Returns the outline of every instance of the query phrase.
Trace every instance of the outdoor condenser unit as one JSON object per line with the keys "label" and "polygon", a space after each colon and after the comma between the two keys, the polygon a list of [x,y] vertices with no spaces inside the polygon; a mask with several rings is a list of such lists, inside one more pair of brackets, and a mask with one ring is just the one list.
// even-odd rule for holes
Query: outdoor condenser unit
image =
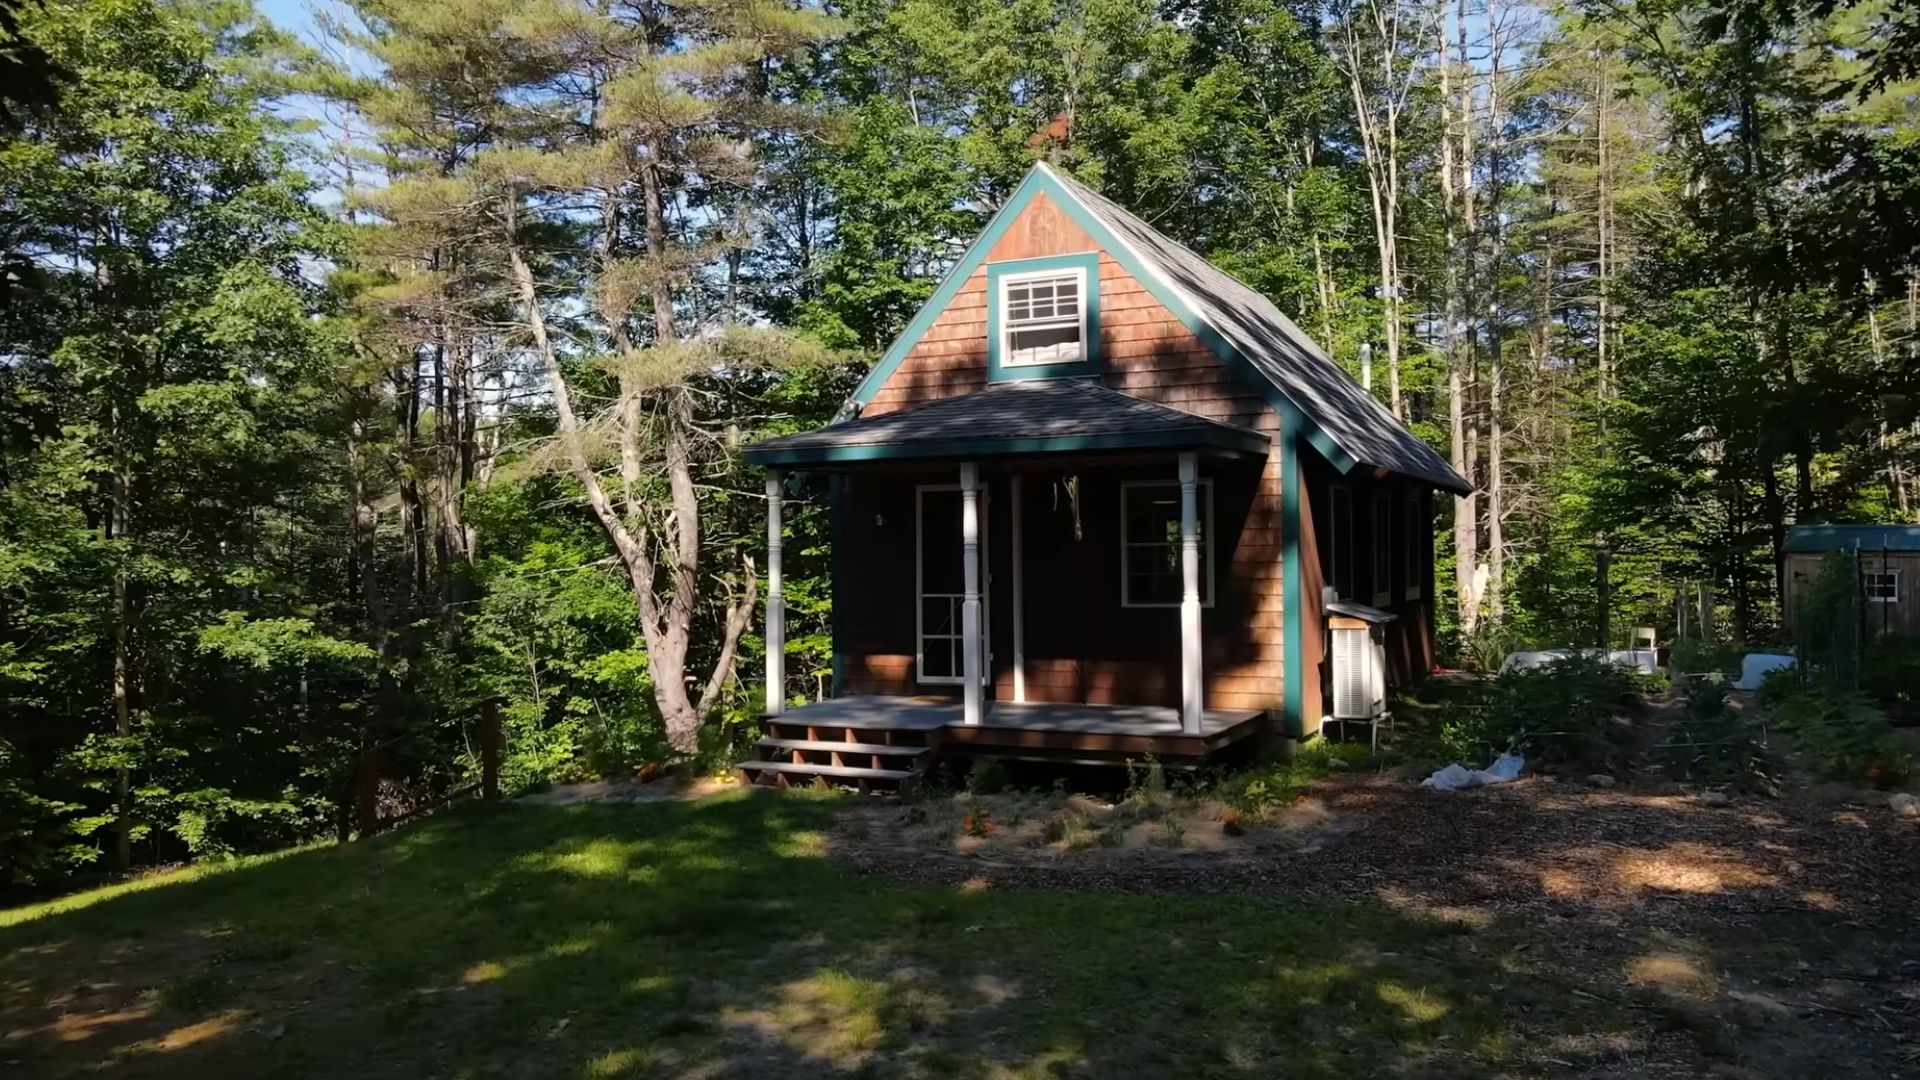
{"label": "outdoor condenser unit", "polygon": [[1326,606],[1330,639],[1330,679],[1332,686],[1332,710],[1330,718],[1343,723],[1358,721],[1374,727],[1373,737],[1377,743],[1377,725],[1388,718],[1386,703],[1386,663],[1384,637],[1384,625],[1395,618],[1393,614],[1363,605],[1337,601]]}

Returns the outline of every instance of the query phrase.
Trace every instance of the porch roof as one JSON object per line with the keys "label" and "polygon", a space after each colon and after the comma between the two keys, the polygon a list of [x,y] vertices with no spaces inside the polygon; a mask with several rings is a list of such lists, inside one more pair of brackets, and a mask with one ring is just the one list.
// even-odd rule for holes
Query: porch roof
{"label": "porch roof", "polygon": [[1115,391],[1085,379],[1052,379],[996,383],[979,392],[769,440],[746,448],[746,460],[766,466],[798,466],[861,462],[991,458],[1017,455],[1148,449],[1211,450],[1232,453],[1266,454],[1272,440],[1265,434]]}

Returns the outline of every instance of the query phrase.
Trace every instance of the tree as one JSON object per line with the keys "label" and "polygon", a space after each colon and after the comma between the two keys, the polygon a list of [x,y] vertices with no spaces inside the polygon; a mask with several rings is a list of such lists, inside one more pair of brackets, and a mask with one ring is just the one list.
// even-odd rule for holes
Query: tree
{"label": "tree", "polygon": [[58,109],[30,112],[0,147],[0,196],[10,261],[33,269],[0,316],[9,462],[0,478],[9,504],[26,512],[0,523],[0,653],[11,740],[35,770],[62,769],[73,804],[92,812],[79,831],[111,823],[115,865],[128,866],[138,842],[219,845],[225,821],[248,818],[287,826],[310,811],[262,770],[236,776],[225,756],[253,734],[208,708],[205,634],[220,626],[239,634],[255,618],[294,618],[294,637],[316,640],[287,594],[300,572],[280,534],[312,512],[327,370],[317,348],[303,264],[324,253],[322,220],[309,204],[283,128],[266,107],[283,42],[241,6],[161,7],[144,0],[69,0],[21,10],[20,31],[74,78]]}

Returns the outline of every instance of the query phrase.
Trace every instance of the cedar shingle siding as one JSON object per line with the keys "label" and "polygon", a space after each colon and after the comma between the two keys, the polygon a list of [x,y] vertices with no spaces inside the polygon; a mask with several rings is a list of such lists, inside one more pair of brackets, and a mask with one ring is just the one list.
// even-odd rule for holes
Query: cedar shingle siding
{"label": "cedar shingle siding", "polygon": [[[1175,474],[1172,452],[1162,469],[1147,460],[1126,466],[1032,472],[1024,482],[1027,687],[1034,700],[1177,705],[1179,654],[1177,609],[1123,609],[1120,588],[1119,483]],[[1280,536],[1281,488],[1278,442],[1264,462],[1242,465],[1203,462],[1202,475],[1215,479],[1215,604],[1203,613],[1206,703],[1209,708],[1274,708],[1282,706],[1283,626]],[[851,693],[911,693],[933,689],[913,685],[914,614],[897,599],[915,595],[911,550],[914,483],[954,481],[944,473],[924,476],[862,477],[847,491],[843,559],[861,569],[860,587],[841,589],[845,689]],[[1280,419],[1259,390],[1244,383],[1136,279],[1104,250],[1100,258],[1101,383],[1111,389],[1275,436]],[[863,418],[987,388],[987,271],[984,265],[974,272],[861,412]],[[1043,194],[1030,203],[988,254],[991,262],[1094,251],[1098,245]],[[1003,594],[1010,580],[1008,485],[996,476],[990,489],[989,552],[993,582],[989,605],[996,697],[1010,697],[1012,648]],[[1061,479],[1077,476],[1082,494],[1080,540],[1058,509]],[[879,580],[883,562],[898,580]],[[873,522],[901,522],[904,533]]]}

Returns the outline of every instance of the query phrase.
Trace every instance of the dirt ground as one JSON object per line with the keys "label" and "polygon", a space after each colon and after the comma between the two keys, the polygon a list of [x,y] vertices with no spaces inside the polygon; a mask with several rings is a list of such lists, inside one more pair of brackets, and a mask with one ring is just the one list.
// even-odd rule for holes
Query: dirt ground
{"label": "dirt ground", "polygon": [[[1683,792],[1669,785],[1599,788],[1578,780],[1532,776],[1511,784],[1462,792],[1431,792],[1403,774],[1338,774],[1311,787],[1298,804],[1260,824],[1228,829],[1218,804],[1194,803],[1176,811],[1171,837],[1155,837],[1152,823],[1120,824],[1103,843],[1076,844],[1035,819],[1116,812],[1035,795],[955,796],[921,805],[868,804],[843,815],[831,851],[860,871],[926,883],[1084,891],[1245,893],[1277,901],[1351,899],[1456,919],[1485,945],[1491,980],[1515,965],[1552,970],[1595,999],[1629,1006],[1641,1023],[1594,1076],[1696,1076],[1704,1055],[1720,1076],[1920,1075],[1920,942],[1912,931],[1920,906],[1920,821],[1897,814],[1880,793],[1805,788],[1778,799]],[[1592,1047],[1569,1047],[1567,1057],[1591,1060]],[[1552,1002],[1528,1002],[1517,1009],[1553,1009]]]}

